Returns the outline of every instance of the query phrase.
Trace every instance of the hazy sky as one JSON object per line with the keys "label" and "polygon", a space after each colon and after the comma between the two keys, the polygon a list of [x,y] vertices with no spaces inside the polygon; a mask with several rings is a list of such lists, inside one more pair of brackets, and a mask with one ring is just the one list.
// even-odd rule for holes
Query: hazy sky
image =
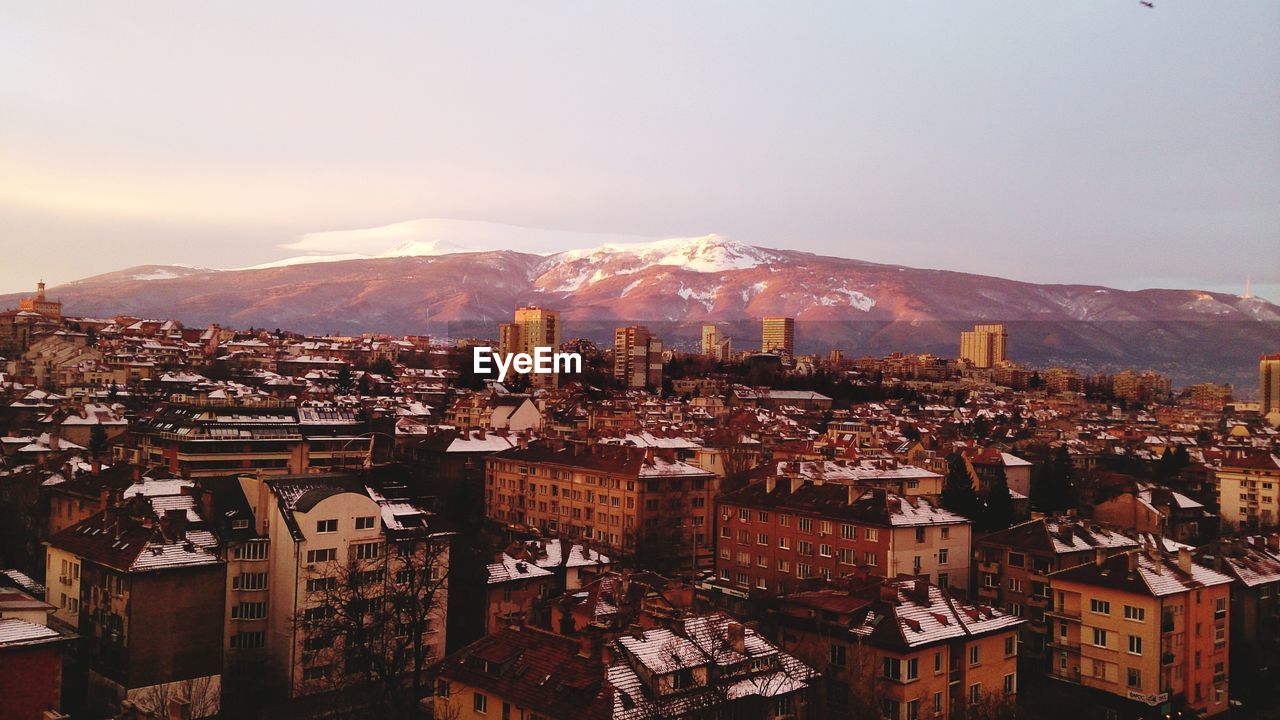
{"label": "hazy sky", "polygon": [[38,275],[55,283],[146,262],[238,267],[289,257],[308,233],[381,226],[421,218],[454,218],[614,236],[693,236],[712,232],[754,244],[1053,282],[1094,282],[1123,287],[1190,286],[1239,292],[1250,273],[1257,293],[1280,301],[1280,4],[1274,0],[1157,0],[1154,10],[1129,0],[1047,2],[654,2],[254,3],[2,2],[0,29],[0,292],[28,288]]}

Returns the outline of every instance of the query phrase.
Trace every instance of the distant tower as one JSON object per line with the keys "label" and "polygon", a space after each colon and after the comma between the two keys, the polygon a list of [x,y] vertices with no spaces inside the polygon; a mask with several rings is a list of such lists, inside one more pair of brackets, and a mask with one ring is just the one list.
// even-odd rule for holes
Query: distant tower
{"label": "distant tower", "polygon": [[629,388],[643,389],[647,386],[660,390],[662,386],[663,356],[663,345],[661,340],[651,334],[645,326],[618,327],[615,331],[614,354],[614,378]]}
{"label": "distant tower", "polygon": [[974,326],[974,330],[961,332],[959,358],[968,361],[974,368],[985,369],[995,367],[1006,360],[1007,340],[1006,326],[1000,324],[980,324]]}
{"label": "distant tower", "polygon": [[1259,363],[1261,412],[1264,416],[1274,411],[1280,411],[1280,354],[1262,355]]}
{"label": "distant tower", "polygon": [[[533,354],[537,347],[547,347],[559,352],[561,340],[560,312],[539,308],[535,306],[519,307],[514,314],[513,322],[499,324],[499,354],[506,355],[517,353]],[[543,387],[554,387],[558,385],[558,375],[553,373],[547,374],[535,374],[529,375],[533,385]]]}
{"label": "distant tower", "polygon": [[1247,276],[1243,295],[1242,296],[1243,299],[1253,299],[1253,293],[1251,287],[1251,276]]}
{"label": "distant tower", "polygon": [[41,279],[37,284],[36,293],[19,301],[19,310],[37,313],[55,321],[62,321],[62,303],[58,301],[51,301],[46,298],[46,283]]}
{"label": "distant tower", "polygon": [[788,317],[764,317],[762,323],[762,352],[778,352],[784,355],[794,355],[794,335],[795,319]]}

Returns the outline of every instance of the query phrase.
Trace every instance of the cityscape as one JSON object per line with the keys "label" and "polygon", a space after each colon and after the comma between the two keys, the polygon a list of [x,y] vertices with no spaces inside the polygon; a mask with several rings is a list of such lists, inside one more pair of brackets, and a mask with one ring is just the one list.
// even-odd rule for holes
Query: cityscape
{"label": "cityscape", "polygon": [[1078,0],[1068,3],[597,2],[167,3],[0,2],[0,641],[0,720],[1280,720],[1280,5],[1273,1]]}

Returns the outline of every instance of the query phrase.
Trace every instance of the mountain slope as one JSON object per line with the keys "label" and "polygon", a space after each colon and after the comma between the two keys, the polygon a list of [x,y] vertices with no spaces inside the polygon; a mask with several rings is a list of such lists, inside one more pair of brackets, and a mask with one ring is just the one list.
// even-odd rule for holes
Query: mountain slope
{"label": "mountain slope", "polygon": [[[1043,285],[963,273],[912,268],[743,245],[715,236],[634,244],[614,244],[545,256],[507,251],[469,252],[455,246],[421,248],[432,255],[361,259],[218,271],[170,266],[145,266],[93,277],[51,289],[70,315],[173,317],[190,324],[219,323],[287,328],[307,332],[379,331],[491,336],[517,305],[532,303],[562,310],[567,335],[606,339],[615,323],[645,323],[662,328],[672,343],[695,336],[701,320],[724,321],[745,348],[759,340],[754,320],[770,314],[797,317],[800,350],[819,351],[842,345],[850,352],[927,351],[954,356],[957,330],[974,320],[1011,323],[1011,355],[1028,361],[1089,361],[1099,365],[1149,365],[1198,372],[1231,363],[1233,376],[1256,361],[1257,353],[1280,347],[1280,307],[1260,299],[1191,290],[1124,291],[1087,285]],[[0,298],[0,306],[15,306],[17,295]]]}

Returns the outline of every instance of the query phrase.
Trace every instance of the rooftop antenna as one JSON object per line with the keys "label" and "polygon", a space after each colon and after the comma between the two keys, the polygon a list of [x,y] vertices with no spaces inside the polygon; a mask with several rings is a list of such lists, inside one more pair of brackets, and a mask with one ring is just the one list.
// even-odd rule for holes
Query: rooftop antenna
{"label": "rooftop antenna", "polygon": [[1246,280],[1244,292],[1242,296],[1243,299],[1250,299],[1254,298],[1251,286],[1251,276],[1246,275]]}

